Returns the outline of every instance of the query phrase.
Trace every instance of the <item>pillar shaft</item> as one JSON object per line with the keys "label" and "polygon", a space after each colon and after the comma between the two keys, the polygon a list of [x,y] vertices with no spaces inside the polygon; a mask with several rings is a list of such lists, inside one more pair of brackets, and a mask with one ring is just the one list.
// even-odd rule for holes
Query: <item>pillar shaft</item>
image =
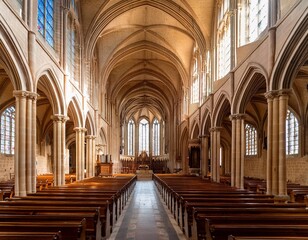
{"label": "pillar shaft", "polygon": [[53,165],[54,181],[54,185],[57,186],[64,185],[65,183],[65,179],[64,166],[66,157],[65,150],[65,123],[67,119],[67,117],[62,115],[54,115],[52,116],[53,124],[53,133],[54,137],[53,144]]}
{"label": "pillar shaft", "polygon": [[284,89],[277,91],[273,91],[266,93],[267,100],[268,104],[268,125],[267,162],[267,193],[270,194],[279,195],[283,196],[287,195],[287,188],[286,165],[286,146],[285,148],[286,140],[286,118],[288,103],[288,96],[289,90]]}
{"label": "pillar shaft", "polygon": [[244,171],[245,149],[245,119],[245,114],[234,114],[230,116],[230,118],[232,122],[232,140],[231,145],[232,143],[231,150],[231,186],[233,186],[239,188],[244,188]]}
{"label": "pillar shaft", "polygon": [[85,128],[77,127],[73,129],[76,131],[76,179],[79,180],[83,180],[84,178],[85,160],[84,154],[85,152],[85,134],[86,130]]}

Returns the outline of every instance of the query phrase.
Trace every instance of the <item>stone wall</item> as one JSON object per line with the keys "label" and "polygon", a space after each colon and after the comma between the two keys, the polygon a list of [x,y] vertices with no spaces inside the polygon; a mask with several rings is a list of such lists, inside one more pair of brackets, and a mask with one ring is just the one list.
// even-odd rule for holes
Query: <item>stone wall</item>
{"label": "stone wall", "polygon": [[[288,157],[287,160],[287,180],[294,183],[298,183],[302,185],[308,185],[308,155],[305,156],[301,158],[295,157]],[[254,177],[264,179],[266,179],[266,159],[249,157],[245,159],[244,176],[250,177]]]}
{"label": "stone wall", "polygon": [[0,154],[0,181],[6,181],[10,179],[10,173],[13,174],[14,172],[14,155],[10,155]]}
{"label": "stone wall", "polygon": [[287,180],[295,183],[299,183],[302,185],[308,185],[308,155],[305,156],[301,158],[291,157],[292,158],[287,158]]}

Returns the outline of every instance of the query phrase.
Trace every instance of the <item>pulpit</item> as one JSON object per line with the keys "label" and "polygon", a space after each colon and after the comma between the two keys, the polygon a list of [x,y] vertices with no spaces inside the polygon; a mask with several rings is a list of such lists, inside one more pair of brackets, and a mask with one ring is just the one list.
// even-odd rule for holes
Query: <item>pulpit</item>
{"label": "pulpit", "polygon": [[96,168],[96,176],[105,175],[112,175],[112,171],[113,163],[97,163]]}

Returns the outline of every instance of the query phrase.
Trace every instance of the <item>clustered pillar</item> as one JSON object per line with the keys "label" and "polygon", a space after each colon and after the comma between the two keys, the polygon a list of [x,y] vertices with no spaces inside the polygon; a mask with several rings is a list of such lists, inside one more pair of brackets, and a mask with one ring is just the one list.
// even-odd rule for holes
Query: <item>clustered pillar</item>
{"label": "clustered pillar", "polygon": [[215,127],[210,129],[211,137],[211,177],[214,182],[220,182],[220,131],[223,129],[220,127]]}
{"label": "clustered pillar", "polygon": [[76,133],[76,180],[83,180],[85,175],[84,173],[85,165],[85,136],[86,128],[78,127],[74,128],[74,129]]}
{"label": "clustered pillar", "polygon": [[281,90],[277,91],[272,91],[265,94],[268,104],[268,127],[267,146],[268,144],[267,153],[267,193],[276,195],[285,196],[287,195],[287,188],[286,184],[287,180],[286,171],[286,118],[288,103],[288,96],[289,90]]}
{"label": "clustered pillar", "polygon": [[92,177],[95,175],[95,166],[96,162],[95,161],[95,136],[89,135],[87,135],[86,138],[86,175],[87,178]]}
{"label": "clustered pillar", "polygon": [[202,161],[201,162],[202,166],[201,167],[201,173],[203,177],[206,177],[208,175],[209,167],[208,161],[209,157],[209,135],[204,135],[200,137],[202,138],[201,146],[202,151],[201,153],[201,157]]}
{"label": "clustered pillar", "polygon": [[68,117],[58,114],[56,114],[52,116],[53,124],[53,133],[54,139],[53,144],[54,142],[53,149],[53,165],[54,181],[54,185],[57,186],[64,185],[65,183],[65,174],[64,170],[65,158],[66,154],[65,153],[65,124],[68,119]]}
{"label": "clustered pillar", "polygon": [[244,170],[245,148],[245,115],[243,114],[234,114],[230,116],[230,117],[232,124],[232,138],[231,167],[231,186],[244,189]]}
{"label": "clustered pillar", "polygon": [[32,193],[36,191],[36,147],[35,143],[36,137],[36,102],[37,94],[32,92],[24,91],[14,91],[14,95],[16,99],[15,110],[15,151],[14,157],[15,165],[15,196],[26,196],[27,193]]}

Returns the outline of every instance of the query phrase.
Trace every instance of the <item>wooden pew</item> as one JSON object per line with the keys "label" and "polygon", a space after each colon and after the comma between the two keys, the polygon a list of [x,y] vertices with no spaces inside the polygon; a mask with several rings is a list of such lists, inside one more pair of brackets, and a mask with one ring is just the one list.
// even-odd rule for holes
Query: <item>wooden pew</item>
{"label": "wooden pew", "polygon": [[68,222],[64,221],[49,222],[33,223],[28,221],[24,222],[19,221],[17,222],[0,222],[0,232],[14,232],[18,229],[19,232],[56,232],[61,231],[62,238],[66,240],[86,240],[86,220],[84,219],[80,221],[72,221]]}
{"label": "wooden pew", "polygon": [[[298,225],[306,225],[308,231],[308,214],[297,214],[289,215],[281,214],[261,213],[256,215],[254,214],[240,214],[234,213],[236,214],[222,215],[208,215],[205,219],[205,223],[204,232],[198,232],[198,237],[193,236],[192,240],[193,239],[217,239],[217,235],[222,235],[222,233],[216,233],[216,235],[213,234],[213,226],[221,224],[227,225],[240,224],[249,225],[253,226],[254,225],[258,232],[256,233],[251,230],[251,235],[255,236],[259,235],[262,230],[257,227],[260,225],[278,225],[276,226],[285,225],[292,225],[295,227]],[[241,235],[239,232],[233,232],[237,235]],[[292,235],[291,231],[288,235]],[[283,236],[282,234],[277,236]]]}
{"label": "wooden pew", "polygon": [[287,236],[308,236],[308,226],[300,224],[301,225],[295,225],[291,223],[285,224],[279,224],[273,223],[269,224],[249,224],[245,223],[239,224],[213,224],[207,221],[206,227],[208,227],[207,231],[211,232],[211,235],[206,237],[206,240],[224,240],[228,238],[228,236],[232,234],[242,236],[261,236],[265,235],[270,236],[278,236],[282,237]]}
{"label": "wooden pew", "polygon": [[[257,194],[261,197],[251,195],[251,191],[244,190],[237,196],[238,190],[227,186],[222,186],[216,183],[212,183],[200,179],[183,176],[170,176],[164,177],[163,175],[155,176],[153,178],[156,185],[166,203],[175,216],[177,215],[176,211],[179,211],[178,215],[181,215],[181,205],[186,207],[183,211],[184,217],[179,216],[179,223],[187,238],[191,237],[191,222],[194,221],[194,214],[190,215],[193,208],[204,209],[221,209],[219,214],[224,215],[227,210],[243,209],[243,211],[247,211],[249,209],[262,212],[266,215],[271,216],[272,212],[289,210],[300,211],[305,219],[307,212],[305,204],[296,204],[274,203],[275,199],[274,196],[268,196],[261,194]],[[294,225],[287,223],[293,218],[288,217],[284,225],[291,229]],[[304,235],[306,230],[303,228],[298,231]],[[219,233],[216,232],[215,239],[218,239]],[[206,212],[205,219],[211,215]],[[272,226],[273,231],[280,232]],[[253,219],[253,213],[248,217]],[[212,239],[212,234],[211,236],[206,239]],[[196,239],[196,232],[193,239]],[[279,219],[278,214],[275,219]],[[220,239],[226,239],[228,235],[227,236]],[[214,226],[212,225],[207,227],[209,228]],[[229,193],[232,197],[228,197]],[[233,218],[232,214],[229,218]],[[237,216],[238,213],[234,214]],[[179,203],[177,207],[177,202]]]}
{"label": "wooden pew", "polygon": [[[38,200],[12,199],[10,201],[6,201],[0,202],[0,206],[3,207],[8,206],[6,207],[15,206],[13,207],[20,206],[20,207],[27,206],[35,206],[37,210],[33,209],[34,212],[38,213],[49,207],[55,207],[65,212],[68,211],[64,208],[79,208],[92,207],[92,212],[94,208],[95,209],[99,208],[100,214],[99,213],[101,226],[100,232],[103,237],[109,237],[111,231],[109,203],[108,201],[85,201],[85,199],[79,200],[68,199],[64,200],[57,200],[49,198],[51,199],[42,200],[42,199]],[[92,226],[93,232],[97,233],[95,222],[93,222]],[[51,213],[51,209],[49,209],[49,213]],[[68,215],[68,216],[72,215],[72,212]],[[1,214],[1,207],[0,212]]]}
{"label": "wooden pew", "polygon": [[236,236],[230,235],[229,237],[228,235],[228,240],[307,240],[307,237],[293,236],[260,236]]}
{"label": "wooden pew", "polygon": [[52,232],[0,232],[0,240],[23,240],[27,239],[36,240],[63,240],[62,235],[60,231],[56,233]]}

